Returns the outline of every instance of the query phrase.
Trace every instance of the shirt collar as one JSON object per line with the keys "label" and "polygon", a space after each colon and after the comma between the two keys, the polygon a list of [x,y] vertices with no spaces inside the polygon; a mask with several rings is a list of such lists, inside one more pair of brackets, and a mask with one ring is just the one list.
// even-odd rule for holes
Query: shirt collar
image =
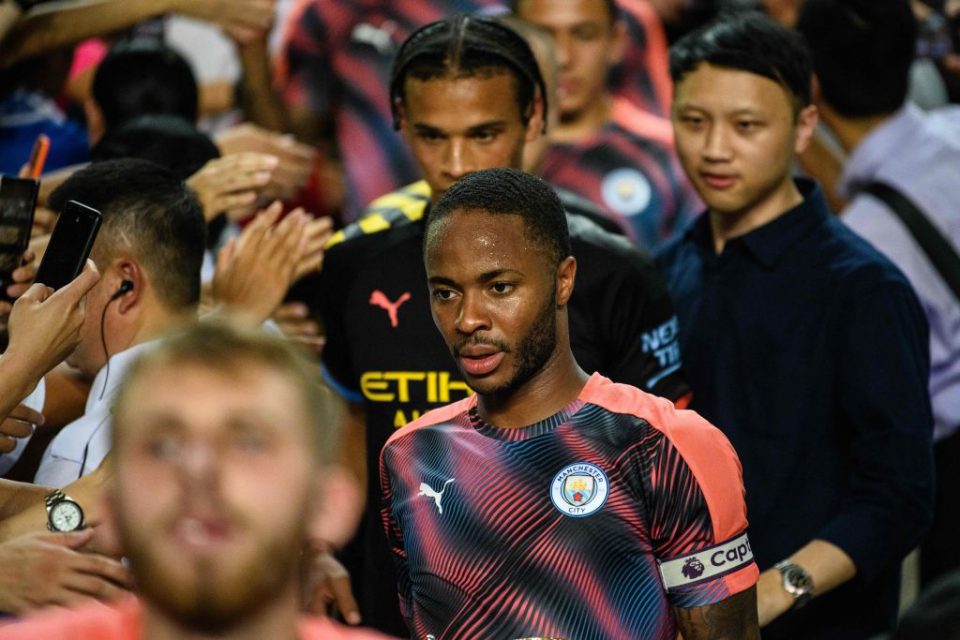
{"label": "shirt collar", "polygon": [[849,199],[860,189],[873,180],[881,166],[902,149],[910,146],[918,130],[923,126],[923,116],[921,110],[913,104],[908,103],[887,120],[872,130],[856,147],[849,156],[837,186],[838,193],[843,197]]}
{"label": "shirt collar", "polygon": [[[802,202],[770,222],[728,242],[725,251],[734,246],[741,245],[766,268],[773,268],[786,252],[810,230],[832,215],[827,206],[819,186],[815,181],[805,178],[796,178],[795,181],[802,197]],[[714,254],[712,231],[709,215],[705,213],[689,228],[686,235],[704,251]]]}

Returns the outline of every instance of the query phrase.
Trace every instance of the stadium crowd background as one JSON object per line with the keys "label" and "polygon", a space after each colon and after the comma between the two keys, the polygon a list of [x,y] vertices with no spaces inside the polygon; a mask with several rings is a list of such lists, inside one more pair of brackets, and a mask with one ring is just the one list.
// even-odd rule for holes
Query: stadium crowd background
{"label": "stadium crowd background", "polygon": [[[21,177],[39,134],[50,139],[28,251],[5,283],[0,308],[11,341],[0,362],[0,610],[14,619],[52,605],[71,607],[95,600],[124,602],[134,587],[103,503],[113,486],[111,411],[128,373],[173,330],[209,315],[237,315],[246,327],[220,327],[238,349],[257,349],[246,325],[283,338],[308,356],[340,399],[323,422],[341,437],[324,445],[338,464],[328,481],[345,498],[304,544],[303,607],[319,614],[333,601],[343,621],[405,635],[380,510],[379,452],[394,430],[469,392],[440,347],[427,305],[409,294],[427,285],[421,259],[422,225],[442,194],[466,174],[506,166],[538,174],[557,190],[567,215],[580,286],[571,305],[571,344],[580,365],[697,410],[727,434],[741,455],[750,509],[751,482],[789,483],[799,505],[796,517],[815,520],[861,499],[863,519],[819,521],[810,527],[844,550],[852,571],[806,610],[759,614],[765,638],[960,638],[960,286],[960,156],[960,2],[953,0],[410,0],[0,0],[0,174]],[[681,254],[723,176],[695,171],[673,129],[698,126],[709,110],[678,112],[675,91],[699,65],[746,70],[772,79],[787,92],[798,128],[810,104],[818,111],[802,149],[782,156],[801,186],[815,178],[833,216],[884,254],[913,290],[905,307],[864,304],[851,331],[866,345],[856,371],[820,388],[782,390],[778,370],[833,370],[829,348],[804,338],[802,309],[829,301],[799,297],[795,318],[759,318],[783,353],[753,353],[737,335],[708,330],[770,301],[745,288],[736,308],[690,294],[689,274],[713,269]],[[495,18],[524,38],[534,57],[498,44],[483,53],[519,77],[480,98],[441,92],[445,71],[414,66],[419,28],[460,13]],[[755,65],[682,46],[684,38],[718,18],[759,12],[803,36],[815,80],[805,91]],[[32,282],[60,212],[70,199],[103,211],[103,226],[85,272],[57,294]],[[738,432],[726,421],[789,423],[774,412],[754,411],[753,391],[790,408],[824,402],[842,421],[815,444],[775,429]],[[870,184],[894,186],[940,232],[946,248],[933,260]],[[65,497],[82,506],[87,528],[66,534],[47,531],[50,506]],[[862,606],[868,597],[876,606],[869,624],[823,630],[802,617],[840,618],[831,607]],[[745,268],[732,261],[703,285],[741,274],[713,292],[748,287]],[[482,112],[508,116],[462,132],[456,118]],[[871,425],[915,421],[899,445]],[[756,546],[761,573],[796,551],[771,544],[770,559]],[[816,291],[813,269],[786,287]],[[745,170],[762,173],[782,158],[763,157]],[[918,359],[885,357],[921,344]],[[757,536],[788,526],[776,514]],[[851,543],[848,550],[845,527],[871,530]],[[682,53],[708,62],[683,69]],[[246,366],[261,356],[243,355],[231,364]],[[843,405],[848,379],[858,396]]]}

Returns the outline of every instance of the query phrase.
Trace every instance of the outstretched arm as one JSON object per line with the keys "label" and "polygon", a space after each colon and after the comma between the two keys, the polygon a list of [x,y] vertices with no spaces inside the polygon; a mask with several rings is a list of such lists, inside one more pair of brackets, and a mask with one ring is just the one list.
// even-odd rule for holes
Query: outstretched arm
{"label": "outstretched arm", "polygon": [[132,2],[125,0],[76,0],[67,4],[61,3],[51,7],[41,6],[24,15],[8,33],[0,57],[0,68],[6,67],[19,60],[93,37],[124,29],[143,20],[170,12],[178,13],[214,23],[229,31],[260,30],[268,28],[272,24],[274,12],[274,0],[139,0]]}
{"label": "outstretched arm", "polygon": [[684,608],[673,607],[678,627],[684,640],[759,640],[760,636],[758,622],[756,598],[756,588],[752,587],[715,604],[701,607]]}

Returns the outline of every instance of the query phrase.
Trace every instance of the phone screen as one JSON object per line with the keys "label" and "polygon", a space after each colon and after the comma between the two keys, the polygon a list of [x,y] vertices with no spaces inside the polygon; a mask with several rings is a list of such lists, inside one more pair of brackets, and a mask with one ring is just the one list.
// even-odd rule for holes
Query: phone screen
{"label": "phone screen", "polygon": [[101,223],[101,212],[73,200],[67,202],[57,221],[37,273],[35,281],[57,289],[67,284],[79,275],[89,255]]}
{"label": "phone screen", "polygon": [[38,184],[35,180],[15,178],[4,176],[0,179],[0,276],[4,289],[9,282],[10,274],[20,266],[23,253],[28,246],[38,191]]}

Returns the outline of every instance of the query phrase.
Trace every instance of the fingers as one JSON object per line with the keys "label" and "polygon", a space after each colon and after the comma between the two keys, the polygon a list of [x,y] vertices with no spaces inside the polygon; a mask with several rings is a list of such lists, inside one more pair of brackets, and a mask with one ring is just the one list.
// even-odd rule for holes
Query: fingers
{"label": "fingers", "polygon": [[353,595],[349,575],[343,575],[338,577],[332,577],[328,582],[328,587],[332,594],[334,602],[348,624],[355,625],[360,624],[361,618],[359,608]]}
{"label": "fingers", "polygon": [[31,302],[36,303],[45,301],[48,298],[55,293],[53,289],[41,283],[35,283],[28,288],[20,297],[15,305],[23,303],[24,304]]}
{"label": "fingers", "polygon": [[[83,553],[79,555],[76,562],[72,565],[77,571],[95,578],[107,580],[120,587],[128,588],[132,586],[132,577],[129,569],[120,562],[111,558],[96,554]],[[96,593],[89,591],[84,591],[90,595],[97,595]]]}
{"label": "fingers", "polygon": [[322,354],[325,343],[325,338],[319,336],[315,337],[299,336],[292,336],[287,339],[290,339],[312,353],[318,356]]}
{"label": "fingers", "polygon": [[247,176],[258,173],[271,173],[279,165],[279,159],[274,155],[258,152],[246,151],[228,155],[208,163],[214,171],[213,175],[224,174],[223,179],[227,180],[234,179],[238,184],[250,179],[248,177],[237,176],[238,173]]}
{"label": "fingers", "polygon": [[[43,206],[37,206],[34,215],[34,227],[41,230],[41,233],[49,234],[52,230],[57,220],[58,216],[57,214],[48,208]],[[33,235],[37,235],[35,232]]]}
{"label": "fingers", "polygon": [[67,571],[61,583],[63,587],[74,593],[102,601],[112,601],[129,594],[127,590],[120,587],[109,580],[97,576],[71,571]]}
{"label": "fingers", "polygon": [[331,555],[327,552],[321,552],[311,559],[304,567],[307,571],[306,585],[314,585],[308,596],[308,610],[315,613],[322,614],[326,612],[327,604],[332,601],[340,611],[347,622],[354,625],[361,622],[359,608],[353,595],[349,575],[345,568]]}
{"label": "fingers", "polygon": [[281,324],[285,321],[290,320],[296,321],[305,319],[309,317],[309,309],[305,304],[297,302],[292,302],[281,305],[274,314],[274,320]]}
{"label": "fingers", "polygon": [[45,419],[41,413],[24,404],[19,404],[8,415],[8,419],[13,419],[41,425],[44,423]]}
{"label": "fingers", "polygon": [[0,435],[0,453],[4,454],[12,452],[16,447],[18,440],[15,438]]}
{"label": "fingers", "polygon": [[63,533],[48,533],[40,534],[42,538],[52,543],[72,549],[77,549],[90,542],[94,535],[93,529],[84,529],[78,531]]}
{"label": "fingers", "polygon": [[248,213],[259,195],[271,181],[279,161],[275,156],[253,152],[243,152],[230,155],[210,161],[187,180],[187,184],[197,192],[204,206],[204,214],[208,221],[220,213],[227,212],[235,217]]}
{"label": "fingers", "polygon": [[73,281],[66,285],[56,292],[51,297],[65,298],[72,305],[78,303],[100,279],[100,274],[93,260],[87,259],[84,269]]}
{"label": "fingers", "polygon": [[237,238],[232,237],[224,244],[218,252],[216,262],[218,267],[224,264],[224,266],[232,260],[235,250]]}
{"label": "fingers", "polygon": [[34,431],[34,424],[29,422],[10,418],[9,417],[0,424],[0,437],[4,437],[8,439],[17,438],[24,438],[32,435]]}
{"label": "fingers", "polygon": [[327,216],[310,220],[305,231],[310,241],[311,247],[316,246],[323,249],[333,234],[333,219]]}
{"label": "fingers", "polygon": [[209,209],[208,221],[220,213],[224,213],[232,220],[240,220],[247,216],[254,208],[258,199],[258,195],[256,191],[248,191],[244,192],[236,193],[218,196],[212,203],[211,206],[205,209],[205,216]]}

